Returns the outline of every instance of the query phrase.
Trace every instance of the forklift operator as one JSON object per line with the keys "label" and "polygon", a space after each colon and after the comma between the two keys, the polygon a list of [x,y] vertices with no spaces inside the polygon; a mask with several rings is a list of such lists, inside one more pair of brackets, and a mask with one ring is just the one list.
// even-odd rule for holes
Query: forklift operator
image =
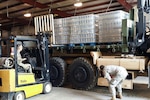
{"label": "forklift operator", "polygon": [[26,71],[30,73],[32,73],[32,69],[30,64],[25,64],[22,62],[26,60],[26,58],[22,58],[21,53],[21,52],[23,49],[23,48],[22,44],[18,44],[17,47],[17,64],[20,66]]}
{"label": "forklift operator", "polygon": [[[108,66],[101,65],[99,69],[101,73],[101,77],[102,76],[108,80],[109,84],[110,91],[112,94],[112,99],[110,100],[116,100],[116,97],[121,99],[122,97],[122,83],[124,79],[125,81],[125,77],[126,78],[128,74],[127,70],[123,67],[114,65],[106,65]],[[114,88],[117,88],[117,96],[116,93],[116,89]]]}

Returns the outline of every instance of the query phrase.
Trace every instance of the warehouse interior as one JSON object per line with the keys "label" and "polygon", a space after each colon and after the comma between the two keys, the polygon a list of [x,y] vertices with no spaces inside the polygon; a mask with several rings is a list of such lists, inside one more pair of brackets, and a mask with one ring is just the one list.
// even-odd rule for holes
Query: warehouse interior
{"label": "warehouse interior", "polygon": [[[39,100],[43,99],[48,100],[50,99],[55,100],[110,100],[150,100],[149,92],[150,82],[150,0],[0,0],[0,68],[0,100]],[[123,89],[123,98],[119,98],[111,99],[111,93],[109,90],[110,82],[104,77],[100,70],[101,65],[107,66],[111,65],[124,67],[127,71],[128,75],[123,81],[121,85]]]}

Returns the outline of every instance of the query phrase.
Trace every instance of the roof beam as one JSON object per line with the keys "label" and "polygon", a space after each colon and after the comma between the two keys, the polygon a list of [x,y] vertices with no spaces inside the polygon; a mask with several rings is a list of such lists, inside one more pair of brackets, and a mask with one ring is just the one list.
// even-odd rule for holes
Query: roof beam
{"label": "roof beam", "polygon": [[60,0],[56,1],[52,1],[44,4],[50,5],[48,4],[51,4],[58,3],[63,1],[67,1],[65,0]]}
{"label": "roof beam", "polygon": [[[18,1],[32,5],[34,7],[41,8],[41,9],[45,8],[49,8],[49,6],[45,4],[40,3],[33,0],[16,0]],[[57,14],[62,17],[67,17],[72,16],[72,15],[62,11],[55,9],[53,9],[52,12]]]}
{"label": "roof beam", "polygon": [[[115,8],[109,9],[107,12],[109,12],[119,10],[123,10],[123,8],[117,7]],[[96,13],[95,14],[105,13],[106,11],[100,11]]]}
{"label": "roof beam", "polygon": [[116,0],[128,11],[133,8],[132,7],[128,2],[125,1],[127,0]]}
{"label": "roof beam", "polygon": [[[107,8],[105,7],[105,8],[100,8],[100,9],[90,10],[88,12],[90,13],[91,12],[91,13],[96,11],[102,11],[102,10],[106,10]],[[84,11],[84,12],[77,12],[76,14],[79,15],[87,12],[87,11]],[[117,5],[111,6],[110,8],[117,8],[117,7],[121,7]],[[108,10],[109,10],[109,9]],[[106,12],[106,11],[105,11]]]}
{"label": "roof beam", "polygon": [[[29,21],[25,19],[15,18],[11,18],[10,16],[10,18],[5,15],[7,14],[0,14],[0,16],[1,20],[5,19],[4,20],[6,19],[10,21],[11,22],[7,24],[3,24],[3,22],[1,27],[0,25],[0,28],[5,30],[9,30],[11,25],[9,24],[14,23],[14,24],[13,25],[17,24],[16,23],[27,24],[29,23]],[[17,22],[15,23],[13,22]],[[8,26],[10,27],[7,27]]]}
{"label": "roof beam", "polygon": [[61,17],[67,17],[74,16],[72,14],[62,13],[64,12],[56,9],[52,9],[51,12],[55,14],[57,14]]}
{"label": "roof beam", "polygon": [[33,7],[44,8],[48,8],[48,6],[35,1],[36,0],[16,0],[18,1],[32,5]]}
{"label": "roof beam", "polygon": [[[80,10],[88,8],[92,8],[93,7],[105,5],[110,3],[110,1],[106,1],[108,2],[104,2],[93,5],[86,6],[76,9],[79,10]],[[70,10],[65,10],[68,12],[74,11],[74,9],[68,9]],[[112,3],[115,3],[115,1],[112,1]]]}
{"label": "roof beam", "polygon": [[9,18],[5,15],[4,14],[0,14],[0,18],[2,19],[6,19],[10,20],[10,18]]}

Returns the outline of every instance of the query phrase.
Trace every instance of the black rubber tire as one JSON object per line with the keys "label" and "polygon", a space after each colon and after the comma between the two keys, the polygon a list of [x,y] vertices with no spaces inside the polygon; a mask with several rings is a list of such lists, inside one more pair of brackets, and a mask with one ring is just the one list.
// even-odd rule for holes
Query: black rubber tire
{"label": "black rubber tire", "polygon": [[24,100],[25,99],[25,95],[24,92],[16,92],[13,97],[13,100]]}
{"label": "black rubber tire", "polygon": [[72,85],[72,87],[76,89],[87,90],[92,89],[95,85],[96,80],[95,73],[94,69],[88,60],[84,58],[80,57],[78,58],[76,58],[70,66],[69,75],[70,81]]}
{"label": "black rubber tire", "polygon": [[52,86],[58,87],[63,85],[65,81],[65,71],[66,65],[65,61],[61,58],[57,57],[52,57],[54,58],[50,58],[50,80],[52,84]]}
{"label": "black rubber tire", "polygon": [[46,94],[51,92],[52,88],[52,84],[49,82],[45,82],[43,85],[43,93]]}
{"label": "black rubber tire", "polygon": [[98,68],[98,67],[95,66],[95,85],[97,85],[98,79],[100,75]]}

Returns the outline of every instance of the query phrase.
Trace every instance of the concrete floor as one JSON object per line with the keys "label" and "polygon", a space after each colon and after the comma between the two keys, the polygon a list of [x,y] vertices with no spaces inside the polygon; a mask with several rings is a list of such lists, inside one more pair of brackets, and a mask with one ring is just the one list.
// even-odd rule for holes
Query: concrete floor
{"label": "concrete floor", "polygon": [[[61,87],[53,87],[53,91],[52,89],[51,93],[47,94],[42,94],[26,99],[27,100],[43,100],[41,99],[46,100],[110,100],[111,98],[111,96],[107,87],[96,87],[93,89],[89,91],[84,91],[67,88]],[[150,100],[150,89],[147,89],[147,87],[142,87],[138,86],[133,90],[123,90],[123,99],[121,100]],[[119,100],[118,98],[117,100]]]}

